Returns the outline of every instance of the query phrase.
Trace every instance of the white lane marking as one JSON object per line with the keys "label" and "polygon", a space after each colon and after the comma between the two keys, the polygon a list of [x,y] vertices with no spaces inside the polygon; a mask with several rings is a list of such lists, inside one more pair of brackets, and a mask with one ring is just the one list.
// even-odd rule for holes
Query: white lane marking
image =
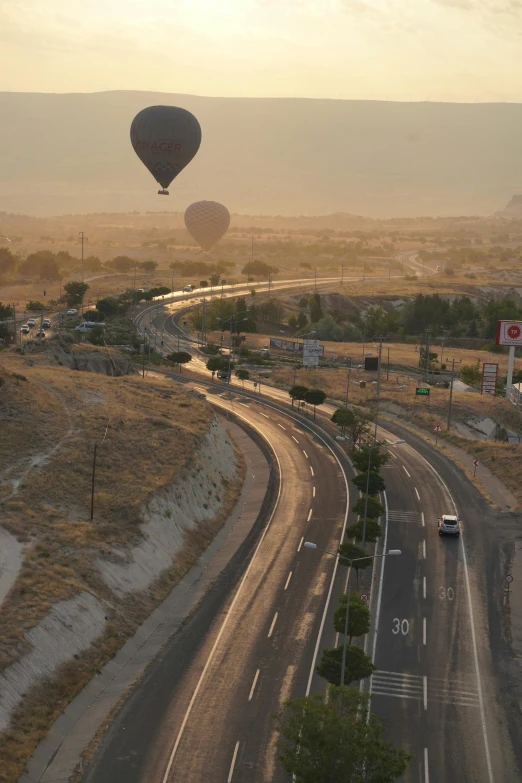
{"label": "white lane marking", "polygon": [[289,584],[290,580],[292,576],[292,572],[290,572],[288,576],[287,580],[285,584],[284,590],[286,590]]}
{"label": "white lane marking", "polygon": [[[460,540],[463,556],[463,562],[468,601],[468,608],[470,616],[471,626],[471,633],[475,671],[477,680],[477,689],[478,693],[481,718],[481,724],[484,742],[489,781],[494,783],[489,747],[482,689],[482,683],[479,665],[473,609],[466,552],[464,544],[464,537],[461,532]],[[442,477],[429,461],[417,450],[410,446],[411,449],[422,459],[437,478],[445,490],[452,503],[456,515],[458,516],[458,510],[454,499],[446,483]],[[427,751],[425,748],[425,752],[426,772],[427,770]]]}
{"label": "white lane marking", "polygon": [[269,416],[261,412],[259,412],[260,414],[261,415],[268,419],[270,418]]}
{"label": "white lane marking", "polygon": [[424,748],[424,783],[429,783],[429,776],[428,757],[428,752],[427,748]]}
{"label": "white lane marking", "polygon": [[315,497],[316,495],[316,488],[314,485],[312,492],[312,496]]}
{"label": "white lane marking", "polygon": [[310,509],[309,512],[307,520],[309,522],[312,516],[312,509]]}
{"label": "white lane marking", "polygon": [[410,474],[407,469],[403,464],[403,468],[408,477],[411,478],[411,474]]}
{"label": "white lane marking", "polygon": [[424,528],[425,524],[425,521],[424,512],[421,512],[421,517],[422,525]]}
{"label": "white lane marking", "polygon": [[303,450],[303,453],[306,459],[307,458],[308,460],[308,456],[305,450]]}
{"label": "white lane marking", "polygon": [[416,487],[414,488],[418,500],[420,501],[420,496],[418,491]]}
{"label": "white lane marking", "polygon": [[426,618],[423,618],[423,644],[426,645],[426,633],[427,629]]}
{"label": "white lane marking", "polygon": [[295,436],[292,436],[292,437],[295,442],[299,444],[299,442]]}
{"label": "white lane marking", "polygon": [[424,538],[423,543],[423,559],[426,559],[426,542]]}
{"label": "white lane marking", "polygon": [[231,764],[229,774],[227,779],[227,783],[231,783],[232,779],[237,755],[239,747],[239,741],[237,741],[235,747]]}
{"label": "white lane marking", "polygon": [[311,475],[313,476],[315,475],[314,472],[313,468],[314,467],[310,466]]}
{"label": "white lane marking", "polygon": [[279,423],[278,422],[278,426],[282,429],[286,431],[286,427],[285,427]]}
{"label": "white lane marking", "polygon": [[249,407],[249,405],[245,403],[239,402],[239,404],[245,407]]}
{"label": "white lane marking", "polygon": [[268,638],[270,638],[272,634],[278,617],[278,613],[276,612],[273,619],[270,629],[268,633]]}
{"label": "white lane marking", "polygon": [[304,537],[302,537],[299,544],[297,551],[298,552],[300,552],[302,545],[304,541]]}
{"label": "white lane marking", "polygon": [[423,678],[423,699],[424,709],[427,710],[428,703],[427,692],[427,678],[425,675]]}
{"label": "white lane marking", "polygon": [[[329,606],[337,572],[339,558],[335,558],[332,576],[323,612],[315,646],[305,695],[308,696],[310,692],[320,646]],[[341,543],[344,539],[350,507],[349,485],[346,472],[335,451],[319,436],[322,441],[333,455],[342,473],[344,479],[346,491],[346,505],[342,531],[340,537]]]}
{"label": "white lane marking", "polygon": [[251,701],[254,693],[257,682],[260,672],[259,668],[256,672],[250,692],[248,699],[249,703]]}
{"label": "white lane marking", "polygon": [[395,459],[397,459],[397,455],[393,452],[389,452],[392,458],[393,457]]}
{"label": "white lane marking", "polygon": [[426,577],[423,577],[423,598],[426,599]]}
{"label": "white lane marking", "polygon": [[[253,564],[263,543],[279,505],[281,493],[281,484],[280,482],[275,504],[271,514],[241,581],[217,636],[191,698],[169,759],[165,773],[162,779],[162,783],[167,783],[182,736],[204,679],[212,661],[224,631],[233,613]],[[258,432],[270,445],[276,461],[279,473],[281,472],[281,465],[274,446],[262,431],[250,421],[250,426]],[[243,418],[239,413],[239,418]]]}

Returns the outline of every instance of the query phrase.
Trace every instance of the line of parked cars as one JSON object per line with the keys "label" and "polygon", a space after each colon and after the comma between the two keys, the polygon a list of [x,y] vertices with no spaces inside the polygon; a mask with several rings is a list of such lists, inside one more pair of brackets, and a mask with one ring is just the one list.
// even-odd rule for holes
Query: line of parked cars
{"label": "line of parked cars", "polygon": [[22,334],[29,334],[33,328],[38,327],[36,333],[35,333],[37,337],[45,337],[45,333],[47,329],[51,328],[51,320],[47,318],[43,319],[39,325],[34,318],[29,318],[26,323],[22,325],[20,330]]}

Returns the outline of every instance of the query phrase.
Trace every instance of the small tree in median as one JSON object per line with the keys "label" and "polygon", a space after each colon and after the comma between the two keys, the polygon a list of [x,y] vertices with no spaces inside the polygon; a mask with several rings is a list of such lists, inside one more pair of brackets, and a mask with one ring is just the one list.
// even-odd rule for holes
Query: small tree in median
{"label": "small tree in median", "polygon": [[367,472],[358,474],[357,476],[352,479],[352,483],[356,486],[359,491],[366,494],[368,485],[368,495],[373,496],[385,490],[385,482],[381,475],[375,471],[369,471],[369,479]]}
{"label": "small tree in median", "polygon": [[[382,534],[382,530],[380,524],[374,519],[367,517],[366,521],[365,540],[368,543],[375,543]],[[347,538],[353,538],[357,541],[362,541],[363,535],[364,521],[362,517],[358,521],[347,528],[346,532]],[[369,502],[372,498],[368,498]]]}
{"label": "small tree in median", "polygon": [[374,783],[392,783],[406,771],[411,755],[381,738],[385,728],[374,714],[370,713],[367,720],[359,718],[366,713],[368,697],[354,688],[330,686],[328,701],[322,693],[286,701],[277,717],[281,737],[278,743],[279,759],[285,771],[298,783],[359,783],[363,780]]}
{"label": "small tree in median", "polygon": [[[353,638],[367,634],[370,628],[370,612],[367,603],[355,593],[350,593],[350,599],[348,629],[349,644],[351,645]],[[334,628],[339,633],[344,633],[346,610],[346,594],[341,594],[339,605],[334,614]]]}
{"label": "small tree in median", "polygon": [[390,458],[389,452],[379,450],[379,444],[376,445],[371,447],[365,446],[357,450],[355,450],[351,456],[352,461],[357,470],[363,472],[368,470],[368,465],[370,466],[370,470],[378,472],[385,465],[389,462]]}
{"label": "small tree in median", "polygon": [[353,567],[356,573],[357,585],[358,583],[358,574],[359,570],[363,570],[372,565],[372,558],[368,557],[366,551],[351,542],[347,542],[340,545],[338,549],[339,556],[339,562],[341,565]]}
{"label": "small tree in median", "polygon": [[[376,669],[371,660],[361,647],[355,646],[349,646],[346,650],[346,654],[344,684],[348,686],[351,682],[360,680],[370,676]],[[335,648],[330,648],[324,649],[319,663],[316,668],[317,674],[327,679],[330,684],[339,686],[341,682],[343,647],[342,645]]]}
{"label": "small tree in median", "polygon": [[[371,660],[361,647],[352,646],[347,648],[344,675],[344,684],[349,686],[351,682],[363,679],[370,676],[376,669]],[[343,645],[325,649],[317,666],[316,671],[319,677],[323,677],[332,685],[341,685],[341,680],[343,653]]]}
{"label": "small tree in median", "polygon": [[309,389],[305,394],[304,400],[309,404],[313,405],[314,413],[314,420],[316,417],[316,406],[322,405],[325,401],[327,396],[325,392],[321,390],[317,389]]}
{"label": "small tree in median", "polygon": [[[384,515],[385,511],[384,507],[376,498],[368,497],[366,510],[367,518],[376,519]],[[365,497],[360,497],[352,508],[353,512],[362,517],[365,512]]]}

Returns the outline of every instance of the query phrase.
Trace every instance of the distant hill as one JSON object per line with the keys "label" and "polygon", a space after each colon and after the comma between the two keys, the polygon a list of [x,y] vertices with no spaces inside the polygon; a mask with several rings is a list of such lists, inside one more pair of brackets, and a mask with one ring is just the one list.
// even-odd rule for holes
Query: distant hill
{"label": "distant hill", "polygon": [[496,216],[505,218],[518,219],[522,218],[522,195],[514,195],[504,209],[499,211],[495,213]]}
{"label": "distant hill", "polygon": [[[65,213],[172,209],[182,211],[194,199],[213,199],[225,202],[231,211],[252,214],[314,215],[341,212],[370,216],[490,214],[514,192],[522,191],[522,104],[459,104],[289,99],[212,98],[143,92],[117,91],[91,94],[62,94],[0,93],[0,210],[44,215]],[[198,156],[172,185],[169,200],[157,196],[155,183],[134,154],[129,141],[129,123],[140,108],[159,103],[180,105],[195,113],[203,128],[203,142]]]}

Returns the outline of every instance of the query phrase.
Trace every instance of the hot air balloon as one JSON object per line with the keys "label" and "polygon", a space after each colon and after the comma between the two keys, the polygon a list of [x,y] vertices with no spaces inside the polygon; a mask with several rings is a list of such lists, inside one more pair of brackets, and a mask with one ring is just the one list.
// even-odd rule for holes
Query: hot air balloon
{"label": "hot air balloon", "polygon": [[162,187],[158,194],[168,195],[168,187],[172,181],[192,159],[196,154],[201,144],[201,128],[195,116],[185,109],[171,106],[151,106],[140,111],[133,120],[130,131],[131,143],[137,155]]}
{"label": "hot air balloon", "polygon": [[191,235],[204,251],[208,251],[221,239],[228,229],[230,224],[230,214],[227,208],[223,205],[217,202],[211,201],[199,201],[190,205],[185,212],[184,218],[186,227]]}

